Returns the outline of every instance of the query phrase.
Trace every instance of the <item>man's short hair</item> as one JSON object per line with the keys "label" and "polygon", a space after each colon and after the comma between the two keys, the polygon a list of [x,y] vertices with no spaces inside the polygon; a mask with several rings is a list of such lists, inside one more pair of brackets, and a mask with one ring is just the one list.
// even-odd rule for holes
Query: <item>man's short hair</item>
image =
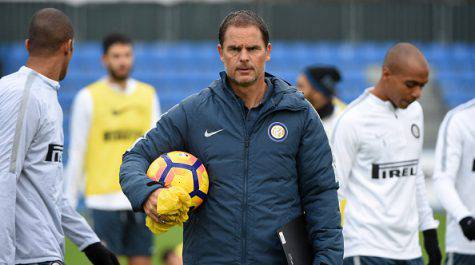
{"label": "man's short hair", "polygon": [[67,41],[74,38],[74,31],[70,19],[60,10],[53,8],[45,8],[36,12],[33,16],[29,24],[28,37],[30,45],[30,53],[35,54],[50,54],[55,52]]}
{"label": "man's short hair", "polygon": [[103,45],[103,54],[106,54],[111,46],[115,44],[127,44],[132,45],[132,41],[128,36],[121,34],[117,33],[113,33],[108,35],[103,39],[102,47]]}
{"label": "man's short hair", "polygon": [[269,42],[269,33],[268,28],[263,19],[254,12],[249,10],[241,10],[232,12],[225,17],[220,26],[218,38],[219,38],[219,42],[222,46],[224,42],[224,37],[227,30],[230,26],[241,27],[256,26],[260,30],[265,45],[267,46]]}

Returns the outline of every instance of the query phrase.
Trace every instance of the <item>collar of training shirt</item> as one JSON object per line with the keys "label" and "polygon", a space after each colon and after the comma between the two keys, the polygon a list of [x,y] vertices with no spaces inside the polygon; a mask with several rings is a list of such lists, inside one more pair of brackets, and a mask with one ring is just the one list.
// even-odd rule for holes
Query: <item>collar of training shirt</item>
{"label": "collar of training shirt", "polygon": [[119,93],[124,93],[128,95],[132,94],[135,90],[136,89],[137,81],[136,80],[132,78],[128,78],[126,81],[126,86],[125,90],[123,89],[117,84],[110,82],[107,76],[106,76],[102,78],[103,81],[107,83],[110,88]]}
{"label": "collar of training shirt", "polygon": [[381,100],[380,98],[376,96],[370,91],[374,89],[374,87],[372,87],[367,89],[366,89],[365,93],[368,93],[369,95],[368,97],[371,102],[379,106],[380,106],[389,111],[392,113],[396,113],[398,110],[398,108],[394,107],[394,106],[389,100],[385,101]]}
{"label": "collar of training shirt", "polygon": [[29,73],[33,73],[37,75],[41,79],[51,87],[56,90],[57,90],[61,87],[60,86],[59,82],[51,79],[41,74],[30,68],[26,66],[22,66],[19,70],[19,72]]}

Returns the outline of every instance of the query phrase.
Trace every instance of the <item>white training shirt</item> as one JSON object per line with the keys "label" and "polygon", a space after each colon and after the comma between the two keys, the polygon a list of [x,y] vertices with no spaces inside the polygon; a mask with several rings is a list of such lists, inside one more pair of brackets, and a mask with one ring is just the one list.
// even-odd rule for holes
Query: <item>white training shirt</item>
{"label": "white training shirt", "polygon": [[[87,149],[88,137],[91,124],[93,108],[93,102],[90,90],[82,88],[78,93],[72,105],[72,113],[70,121],[70,145],[68,151],[69,158],[66,170],[67,181],[66,188],[67,197],[72,207],[76,209],[80,192],[84,190],[85,177],[84,166],[84,160]],[[131,204],[122,191],[115,193],[85,196],[85,203],[88,208],[102,210],[132,210]],[[110,83],[109,85],[119,93],[132,94],[136,88],[137,81],[133,79],[128,79],[127,84],[125,89],[120,88],[118,85]],[[160,105],[158,96],[156,93],[152,105],[152,112],[151,129],[155,124],[160,116]]]}
{"label": "white training shirt", "polygon": [[458,253],[475,255],[475,241],[469,241],[463,234],[459,221],[465,217],[470,216],[475,217],[475,99],[459,106],[448,113],[440,126],[436,148],[436,163],[434,173],[435,188],[439,198],[443,206],[447,212],[446,251]]}
{"label": "white training shirt", "polygon": [[335,158],[336,176],[340,183],[339,195],[341,199],[347,199],[345,210],[343,231],[344,239],[344,256],[374,256],[402,260],[418,258],[422,255],[419,244],[418,231],[437,228],[438,222],[434,219],[426,196],[425,181],[420,160],[423,138],[423,116],[420,104],[414,101],[407,109],[397,109],[388,101],[383,101],[370,92],[374,88],[370,88],[348,106],[337,122],[332,137],[332,148]]}
{"label": "white training shirt", "polygon": [[0,264],[35,263],[56,260],[64,260],[65,233],[82,251],[86,246],[100,241],[83,218],[71,208],[63,195],[63,168],[61,159],[63,146],[62,111],[57,99],[57,92],[60,84],[26,67],[22,67],[19,71],[0,79],[0,214]]}

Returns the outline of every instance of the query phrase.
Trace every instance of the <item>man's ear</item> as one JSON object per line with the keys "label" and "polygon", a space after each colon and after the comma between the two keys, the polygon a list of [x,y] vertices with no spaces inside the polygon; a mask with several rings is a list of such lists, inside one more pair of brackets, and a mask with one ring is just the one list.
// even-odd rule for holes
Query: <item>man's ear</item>
{"label": "man's ear", "polygon": [[390,78],[388,77],[392,74],[390,70],[387,66],[383,66],[382,68],[381,79],[385,79]]}
{"label": "man's ear", "polygon": [[266,56],[266,61],[269,61],[271,58],[272,44],[270,43],[269,42],[266,48],[267,55]]}
{"label": "man's ear", "polygon": [[70,39],[68,40],[64,43],[63,44],[61,47],[62,50],[64,54],[72,53],[74,49],[73,48],[73,41],[74,40]]}
{"label": "man's ear", "polygon": [[26,39],[25,42],[25,47],[28,53],[30,53],[31,45],[31,43],[29,39]]}
{"label": "man's ear", "polygon": [[223,59],[224,55],[223,54],[223,48],[221,44],[219,44],[218,43],[217,48],[220,58],[221,61],[224,62]]}

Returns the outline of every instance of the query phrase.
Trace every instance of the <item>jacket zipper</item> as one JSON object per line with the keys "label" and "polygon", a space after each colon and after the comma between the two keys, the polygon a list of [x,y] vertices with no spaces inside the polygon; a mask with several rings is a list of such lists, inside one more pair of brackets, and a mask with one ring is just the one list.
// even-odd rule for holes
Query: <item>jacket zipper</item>
{"label": "jacket zipper", "polygon": [[[244,168],[243,191],[242,221],[241,235],[242,241],[242,247],[241,264],[246,264],[247,254],[246,247],[247,249],[247,188],[247,184],[249,172],[249,153],[250,137],[258,124],[266,117],[270,114],[276,111],[283,109],[288,109],[294,111],[305,109],[300,107],[294,108],[288,108],[290,107],[282,108],[275,107],[272,107],[263,114],[258,119],[248,131],[246,125],[246,118],[241,111],[241,116],[242,116],[245,134],[244,143]],[[247,113],[247,117],[250,111],[252,111],[252,109]]]}
{"label": "jacket zipper", "polygon": [[249,146],[250,138],[249,131],[247,127],[246,121],[252,109],[250,109],[246,115],[242,114],[244,129],[245,136],[244,141],[244,167],[243,190],[243,195],[242,218],[241,236],[242,240],[242,247],[241,264],[246,264],[247,254],[246,247],[247,249],[247,186],[248,176],[249,160],[248,162],[249,156]]}
{"label": "jacket zipper", "polygon": [[243,200],[242,223],[242,257],[241,264],[246,264],[247,252],[246,250],[247,246],[247,189],[249,161],[248,162],[249,156],[249,140],[250,142],[249,136],[246,131],[246,134],[244,144],[244,164],[245,162],[244,171],[244,184],[243,191],[244,195]]}

